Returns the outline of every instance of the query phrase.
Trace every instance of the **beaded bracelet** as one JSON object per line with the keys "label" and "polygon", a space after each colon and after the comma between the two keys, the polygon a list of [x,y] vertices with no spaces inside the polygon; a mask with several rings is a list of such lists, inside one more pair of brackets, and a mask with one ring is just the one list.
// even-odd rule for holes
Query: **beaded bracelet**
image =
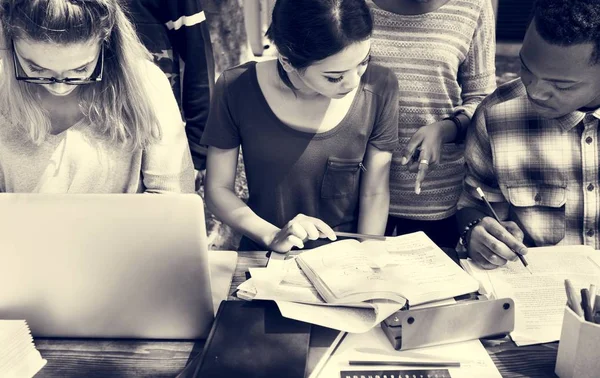
{"label": "beaded bracelet", "polygon": [[468,250],[468,242],[467,235],[476,225],[482,221],[482,218],[478,218],[472,221],[466,226],[465,227],[460,236],[460,242],[464,247],[464,248]]}

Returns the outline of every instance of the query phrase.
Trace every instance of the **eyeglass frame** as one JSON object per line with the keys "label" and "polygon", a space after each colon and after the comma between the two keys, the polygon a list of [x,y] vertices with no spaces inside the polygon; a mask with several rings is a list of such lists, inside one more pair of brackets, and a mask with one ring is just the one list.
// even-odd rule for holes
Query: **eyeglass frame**
{"label": "eyeglass frame", "polygon": [[[13,40],[12,39],[13,60],[13,64],[15,72],[15,77],[17,81],[23,81],[34,84],[42,85],[49,84],[86,85],[102,81],[104,64],[104,44],[101,45],[101,49],[100,58],[90,76],[86,78],[68,78],[58,79],[54,77],[42,77],[20,76],[18,72],[17,65],[25,75],[27,75],[17,55]],[[100,72],[96,77],[92,77],[98,69],[98,64],[100,64]]]}

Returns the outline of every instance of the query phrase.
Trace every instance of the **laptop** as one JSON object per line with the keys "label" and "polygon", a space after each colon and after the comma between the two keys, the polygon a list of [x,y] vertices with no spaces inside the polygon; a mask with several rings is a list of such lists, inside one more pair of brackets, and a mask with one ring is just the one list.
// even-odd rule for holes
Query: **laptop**
{"label": "laptop", "polygon": [[34,337],[189,339],[206,338],[214,317],[210,283],[206,229],[202,198],[194,194],[0,194],[0,319],[26,319]]}

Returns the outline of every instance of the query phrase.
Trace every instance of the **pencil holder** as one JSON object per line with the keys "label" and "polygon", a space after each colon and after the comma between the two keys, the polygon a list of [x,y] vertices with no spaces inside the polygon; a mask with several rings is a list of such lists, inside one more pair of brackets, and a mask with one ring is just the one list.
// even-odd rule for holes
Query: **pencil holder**
{"label": "pencil holder", "polygon": [[600,376],[600,325],[585,321],[566,305],[562,326],[555,371],[558,376],[562,378],[569,378],[573,377],[582,378],[596,378]]}

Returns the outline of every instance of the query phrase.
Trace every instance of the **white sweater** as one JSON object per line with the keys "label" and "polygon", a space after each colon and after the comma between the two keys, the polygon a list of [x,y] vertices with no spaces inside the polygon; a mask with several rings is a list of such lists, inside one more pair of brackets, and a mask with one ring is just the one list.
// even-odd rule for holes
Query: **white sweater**
{"label": "white sweater", "polygon": [[34,144],[22,130],[9,122],[0,110],[0,192],[81,193],[128,193],[151,192],[194,192],[194,172],[183,122],[171,88],[166,77],[158,67],[149,62],[143,67],[147,69],[146,77],[150,81],[149,94],[162,130],[161,140],[143,150],[139,149],[133,150],[111,142],[88,126],[81,123],[76,124],[60,134],[48,136],[41,145]]}

